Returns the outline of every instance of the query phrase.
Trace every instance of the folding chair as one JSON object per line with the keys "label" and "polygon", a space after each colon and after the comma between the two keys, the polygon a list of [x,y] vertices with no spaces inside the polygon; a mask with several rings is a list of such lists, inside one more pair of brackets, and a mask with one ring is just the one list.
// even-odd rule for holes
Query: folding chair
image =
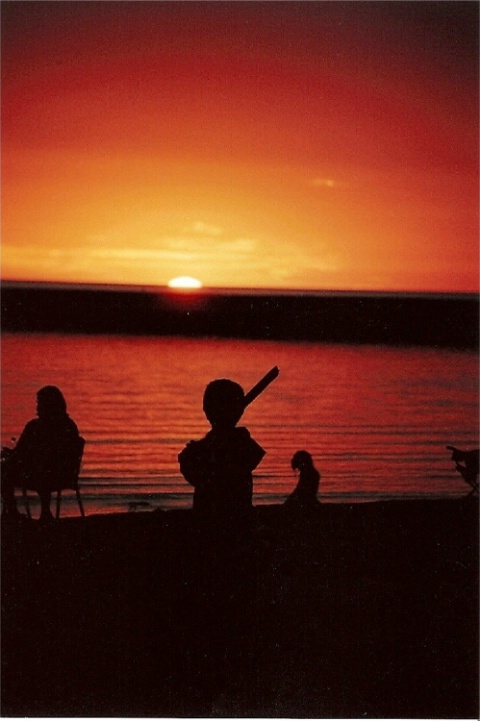
{"label": "folding chair", "polygon": [[452,459],[455,463],[455,467],[465,481],[471,488],[471,490],[467,497],[474,495],[478,495],[479,491],[479,449],[467,451],[463,451],[453,446],[447,445],[446,448],[452,451]]}
{"label": "folding chair", "polygon": [[[62,490],[74,490],[79,507],[81,516],[85,518],[85,514],[79,488],[79,476],[83,454],[85,443],[85,438],[79,437],[72,452],[71,456],[65,459],[65,464],[63,468],[63,475],[61,483],[55,483],[51,490],[57,493],[56,504],[56,518],[58,519],[60,515],[61,499]],[[30,519],[31,515],[27,491],[27,486],[22,485],[22,494],[27,516]]]}

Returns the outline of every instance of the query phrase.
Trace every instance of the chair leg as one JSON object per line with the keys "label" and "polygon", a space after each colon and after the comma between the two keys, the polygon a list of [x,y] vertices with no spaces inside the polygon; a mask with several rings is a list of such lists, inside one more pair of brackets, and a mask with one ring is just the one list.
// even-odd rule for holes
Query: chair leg
{"label": "chair leg", "polygon": [[29,501],[26,489],[22,487],[22,495],[25,508],[28,520],[29,519],[31,519],[31,514],[30,510]]}
{"label": "chair leg", "polygon": [[74,490],[76,490],[76,495],[80,511],[82,517],[85,517],[85,514],[79,488],[78,487]]}
{"label": "chair leg", "polygon": [[[61,490],[57,490],[56,509],[56,519],[60,518],[61,495]],[[85,514],[81,497],[79,489],[75,489],[78,503],[80,511],[82,517],[85,517]]]}

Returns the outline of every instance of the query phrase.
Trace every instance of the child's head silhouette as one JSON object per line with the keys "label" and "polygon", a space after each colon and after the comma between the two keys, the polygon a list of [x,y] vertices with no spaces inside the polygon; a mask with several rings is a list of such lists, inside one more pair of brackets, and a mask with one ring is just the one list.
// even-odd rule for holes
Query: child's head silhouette
{"label": "child's head silhouette", "polygon": [[313,460],[311,454],[304,450],[299,450],[293,455],[291,462],[291,466],[293,470],[300,470],[303,468],[311,467],[313,464]]}
{"label": "child's head silhouette", "polygon": [[203,400],[203,409],[206,416],[213,428],[234,428],[244,412],[244,391],[240,385],[228,379],[217,379],[208,384],[205,390]]}

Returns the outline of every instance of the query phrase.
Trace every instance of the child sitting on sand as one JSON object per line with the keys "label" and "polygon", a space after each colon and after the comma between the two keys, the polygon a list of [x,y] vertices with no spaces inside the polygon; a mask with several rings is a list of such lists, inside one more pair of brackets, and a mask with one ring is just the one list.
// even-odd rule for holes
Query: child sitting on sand
{"label": "child sitting on sand", "polygon": [[299,477],[297,485],[295,489],[285,502],[286,508],[301,510],[308,510],[318,506],[317,494],[319,489],[320,474],[313,464],[312,456],[306,450],[299,450],[293,456],[291,462],[292,470],[299,470]]}
{"label": "child sitting on sand", "polygon": [[193,508],[196,513],[212,521],[222,523],[248,516],[252,508],[253,481],[252,474],[266,452],[251,437],[246,427],[236,427],[245,409],[245,395],[240,385],[228,379],[217,379],[207,385],[203,400],[203,410],[212,428],[202,440],[190,441],[178,456],[181,471],[187,482],[194,486]]}

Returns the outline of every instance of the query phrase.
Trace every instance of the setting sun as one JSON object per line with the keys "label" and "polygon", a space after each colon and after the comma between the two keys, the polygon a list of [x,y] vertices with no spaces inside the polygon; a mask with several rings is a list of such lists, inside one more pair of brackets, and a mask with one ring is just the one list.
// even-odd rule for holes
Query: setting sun
{"label": "setting sun", "polygon": [[189,289],[197,289],[202,287],[202,283],[199,280],[189,276],[182,276],[170,280],[168,283],[168,287],[172,288]]}

